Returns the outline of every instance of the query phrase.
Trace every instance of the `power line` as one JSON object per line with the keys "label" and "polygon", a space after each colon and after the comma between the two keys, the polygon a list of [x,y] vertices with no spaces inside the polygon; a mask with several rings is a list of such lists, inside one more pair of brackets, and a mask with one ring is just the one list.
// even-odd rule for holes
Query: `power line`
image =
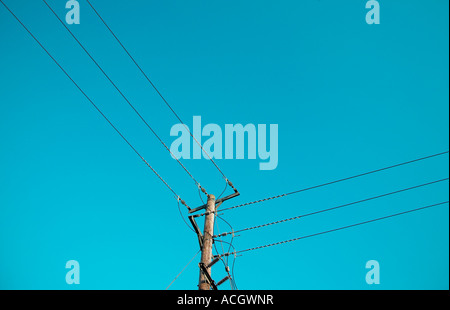
{"label": "power line", "polygon": [[439,153],[420,158],[405,162],[386,167],[374,170],[356,175],[344,178],[329,182],[314,186],[298,190],[291,192],[270,197],[250,202],[223,209],[220,211],[225,211],[237,208],[254,204],[270,200],[288,196],[294,194],[314,189],[341,182],[356,178],[367,175],[379,172],[401,166],[409,164],[431,158],[449,153],[449,151]]}
{"label": "power line", "polygon": [[[216,227],[218,232],[220,233],[220,230],[219,225],[217,220],[215,218],[214,224]],[[222,249],[222,253],[225,253],[223,246],[223,244],[221,244]],[[214,213],[214,216],[217,217],[217,213]],[[214,245],[215,247],[215,243],[213,243]],[[217,247],[216,250],[217,252]]]}
{"label": "power line", "polygon": [[229,253],[231,246],[235,251],[235,247],[231,244],[233,243],[222,240],[215,239],[214,242],[215,249],[218,255],[216,256],[220,258],[220,259],[224,265],[227,273],[230,278],[229,278],[232,290],[233,289],[237,289],[237,286],[235,282],[234,275],[234,270],[235,258],[234,258],[232,266],[231,275],[230,273],[228,261],[228,256],[226,256],[226,263],[223,258],[224,251],[222,255],[219,255],[219,253],[216,246],[215,247],[215,242],[220,242],[221,244],[226,243],[230,245],[228,251]]}
{"label": "power line", "polygon": [[[235,261],[236,257],[234,257],[232,265],[230,281],[232,286],[234,289],[238,289],[235,280],[234,271]],[[214,243],[216,241],[221,242],[221,246],[224,243],[230,244],[229,245],[227,252],[231,252],[230,251],[232,247],[234,251],[235,249],[234,245],[233,247],[234,236],[234,232],[231,237],[231,238],[230,242],[224,241],[225,240],[214,239]],[[216,213],[216,216],[228,225],[232,231],[234,230],[230,223]],[[229,263],[228,256],[226,256],[226,266],[229,266]],[[229,276],[229,271],[227,268],[227,272]],[[223,261],[222,257],[221,260]],[[220,230],[219,233],[220,235]]]}
{"label": "power line", "polygon": [[[229,243],[221,240],[216,240],[218,239],[212,241],[217,254],[224,266],[230,282],[231,287],[232,291],[235,287],[234,282],[234,280],[230,273],[230,269],[228,263],[228,257],[226,257],[226,263],[225,261],[220,255],[215,242],[217,241],[220,242],[222,250],[222,254],[225,254],[225,249],[224,251],[223,243]],[[213,224],[217,227],[217,231],[220,233],[219,225],[217,220],[215,220]],[[230,228],[232,230],[233,230],[232,226],[226,221],[225,220],[221,218]],[[230,251],[232,244],[230,243],[229,242],[230,245],[228,249],[228,253]],[[221,217],[216,214],[218,213],[214,213],[215,218],[219,217],[220,218]],[[226,191],[227,185],[226,185],[224,190],[222,193]]]}
{"label": "power line", "polygon": [[186,129],[194,140],[200,147],[201,149],[206,155],[223,177],[234,190],[237,191],[234,187],[231,182],[229,182],[225,175],[212,158],[204,149],[200,142],[198,141],[189,129],[187,125],[183,122],[179,116],[168,102],[148,76],[134,58],[122,43],[116,35],[101,16],[97,10],[93,6],[89,0],[86,0],[89,5],[92,9],[116,40],[119,44],[136,66],[145,78],[154,89],[164,102],[171,111],[179,121]]}
{"label": "power line", "polygon": [[220,199],[227,189],[228,188],[228,184],[229,183],[225,182],[225,187],[221,194],[218,196],[217,200]]}
{"label": "power line", "polygon": [[232,268],[231,273],[232,274],[233,284],[236,290],[238,290],[238,289],[237,285],[235,281],[234,270],[236,258],[236,255],[234,255],[233,258]]}
{"label": "power line", "polygon": [[195,233],[195,231],[186,221],[182,213],[180,206],[180,201],[181,200],[177,199],[177,205],[179,213],[183,221],[187,226],[189,229]]}
{"label": "power line", "polygon": [[[228,264],[227,264],[219,253],[219,252],[215,243],[214,242],[214,246],[216,253],[217,253],[219,258],[222,262],[224,266],[228,276],[229,276],[230,285],[232,290],[234,289],[233,282],[233,280],[229,272],[229,269]],[[223,246],[221,243],[222,247],[222,251],[223,250]],[[222,253],[223,254],[225,254],[224,250]],[[221,242],[223,241],[218,240]],[[216,239],[215,241],[217,241]]]}
{"label": "power line", "polygon": [[[231,247],[235,248],[234,247],[232,244],[234,239],[234,230],[230,223],[220,216],[216,214],[217,217],[223,221],[230,227],[231,230],[232,231],[225,234],[220,234],[220,231],[218,236],[213,236],[213,238],[220,237],[230,234],[232,235],[230,242],[228,243],[229,245],[228,252],[230,251]],[[228,256],[227,258],[227,265],[228,263]],[[222,241],[226,243],[228,242]]]}
{"label": "power line", "polygon": [[[31,32],[21,21],[9,8],[2,0],[0,1],[4,6],[12,15],[22,26],[28,33],[39,45],[63,72],[71,81],[86,98],[92,105],[102,116],[120,136],[130,147],[140,158],[153,172],[166,186],[175,196],[178,200],[180,198],[176,193],[160,175],[156,171],[143,157],[133,146],[122,134],[105,115],[81,88],[72,78],[59,63],[41,43]],[[186,204],[182,201],[186,206]]]}
{"label": "power line", "polygon": [[[159,141],[179,164],[192,179],[198,187],[201,187],[199,183],[181,162],[179,159],[178,160],[159,136],[143,117],[118,87],[93,57],[67,26],[61,19],[57,14],[45,0],[43,1],[46,5],[65,28],[80,46],[88,56],[108,80],[111,84],[128,104],[134,111],[143,122],[146,125]],[[202,188],[202,190],[206,195],[206,191]]]}
{"label": "power line", "polygon": [[184,271],[191,263],[200,252],[200,249],[192,258],[188,263],[181,271],[168,286],[166,289],[167,290],[175,281]]}
{"label": "power line", "polygon": [[246,228],[230,232],[219,234],[213,237],[220,237],[225,236],[232,233],[237,233],[269,226],[286,222],[321,213],[353,205],[384,197],[415,189],[426,186],[445,181],[449,180],[449,178],[442,179],[423,184],[395,191],[372,197],[342,205],[313,212],[297,216],[281,220],[264,224]]}
{"label": "power line", "polygon": [[[235,281],[234,270],[236,258],[236,255],[233,255],[233,261],[231,271],[231,276],[232,283],[234,287],[234,289],[238,290],[238,288]],[[233,243],[234,236],[233,236],[230,242],[229,242],[222,240],[216,240],[218,239],[214,240],[222,243],[226,243],[230,245],[229,246],[228,253],[232,247],[234,251],[236,251],[235,248],[232,243]],[[226,256],[227,264],[228,266],[228,256]]]}
{"label": "power line", "polygon": [[256,250],[283,244],[303,239],[320,235],[337,231],[353,227],[369,223],[386,219],[393,217],[402,215],[406,214],[437,206],[449,203],[449,200],[444,202],[438,203],[431,205],[402,212],[370,220],[337,228],[330,230],[317,233],[296,238],[283,241],[265,245],[255,247],[246,249],[245,250],[235,251],[231,253],[226,253],[225,256],[234,255],[240,253]]}

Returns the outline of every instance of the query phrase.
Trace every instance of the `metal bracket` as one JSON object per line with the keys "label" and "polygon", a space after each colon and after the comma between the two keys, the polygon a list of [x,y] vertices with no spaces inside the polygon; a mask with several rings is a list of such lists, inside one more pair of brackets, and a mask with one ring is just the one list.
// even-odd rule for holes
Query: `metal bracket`
{"label": "metal bracket", "polygon": [[205,276],[210,285],[213,289],[213,290],[217,290],[217,287],[214,281],[211,277],[207,270],[207,268],[203,263],[199,263],[199,266],[201,270]]}
{"label": "metal bracket", "polygon": [[203,236],[193,216],[188,216],[189,219],[197,235],[200,248],[200,251],[203,247]]}
{"label": "metal bracket", "polygon": [[[240,195],[240,193],[236,191],[236,192],[225,197],[221,198],[217,200],[216,201],[216,207],[222,203],[223,202],[227,200],[231,199]],[[203,205],[193,209],[190,209],[189,212],[190,214],[198,211],[204,209],[206,209],[207,205],[208,204],[205,204]]]}

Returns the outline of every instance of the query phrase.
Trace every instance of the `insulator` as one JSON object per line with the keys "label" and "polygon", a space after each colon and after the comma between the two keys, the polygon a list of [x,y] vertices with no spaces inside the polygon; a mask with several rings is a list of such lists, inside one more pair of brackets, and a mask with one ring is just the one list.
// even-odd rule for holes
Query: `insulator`
{"label": "insulator", "polygon": [[221,280],[215,285],[218,286],[222,284],[226,281],[231,278],[229,275],[227,276]]}
{"label": "insulator", "polygon": [[217,257],[212,260],[214,261],[212,261],[208,264],[206,268],[210,268],[212,266],[220,260],[220,257]]}

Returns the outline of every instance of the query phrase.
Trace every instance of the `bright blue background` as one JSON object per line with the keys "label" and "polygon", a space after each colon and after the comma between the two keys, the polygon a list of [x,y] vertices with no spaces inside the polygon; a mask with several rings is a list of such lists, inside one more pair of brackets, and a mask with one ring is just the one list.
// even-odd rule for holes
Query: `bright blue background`
{"label": "bright blue background", "polygon": [[[368,25],[365,21],[365,1],[117,1],[95,0],[91,1],[186,123],[191,124],[193,115],[201,115],[204,124],[279,124],[279,166],[274,171],[259,171],[257,160],[217,160],[218,164],[242,195],[222,206],[226,207],[302,188],[448,150],[448,1],[381,1],[381,25]],[[165,289],[198,249],[197,239],[182,221],[172,194],[135,155],[4,7],[0,5],[0,289]],[[239,289],[449,289],[449,223],[448,204],[404,216],[248,253],[236,259],[235,279]],[[195,184],[171,158],[41,1],[4,0],[114,123],[191,207],[201,204]],[[318,210],[446,177],[448,176],[448,155],[304,193],[227,212],[223,217],[238,229]],[[84,1],[80,0],[82,24],[69,26],[162,138],[170,145],[169,130],[177,121]],[[317,232],[448,200],[448,182],[240,235],[234,242],[238,250]],[[207,160],[185,160],[185,165],[209,192],[219,194],[225,185],[220,175]],[[199,256],[172,285],[171,289],[197,289]],[[380,262],[382,284],[369,286],[365,281],[365,263],[372,258]],[[77,259],[81,267],[81,284],[69,286],[65,281],[65,261]],[[62,18],[66,17],[65,0],[52,0],[48,1]],[[217,264],[212,271],[217,281],[224,276],[223,267]],[[229,230],[223,222],[219,222],[220,231]]]}

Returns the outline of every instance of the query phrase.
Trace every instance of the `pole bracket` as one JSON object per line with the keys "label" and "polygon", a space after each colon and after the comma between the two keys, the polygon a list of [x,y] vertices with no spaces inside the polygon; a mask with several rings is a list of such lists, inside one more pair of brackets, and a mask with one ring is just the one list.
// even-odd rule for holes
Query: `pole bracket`
{"label": "pole bracket", "polygon": [[203,263],[199,263],[200,270],[202,271],[213,290],[217,290],[217,286],[207,270],[207,268]]}
{"label": "pole bracket", "polygon": [[188,216],[188,218],[192,225],[196,234],[197,234],[200,250],[204,249],[203,248],[203,236],[194,218],[194,216],[190,215],[192,216]]}
{"label": "pole bracket", "polygon": [[[225,197],[218,199],[215,201],[216,205],[220,205],[223,202],[227,200],[231,199],[240,195],[240,193],[236,191],[236,192]],[[201,210],[206,209],[207,205],[208,204],[204,204],[204,205],[197,207],[193,209],[189,209],[189,214],[194,213]]]}

